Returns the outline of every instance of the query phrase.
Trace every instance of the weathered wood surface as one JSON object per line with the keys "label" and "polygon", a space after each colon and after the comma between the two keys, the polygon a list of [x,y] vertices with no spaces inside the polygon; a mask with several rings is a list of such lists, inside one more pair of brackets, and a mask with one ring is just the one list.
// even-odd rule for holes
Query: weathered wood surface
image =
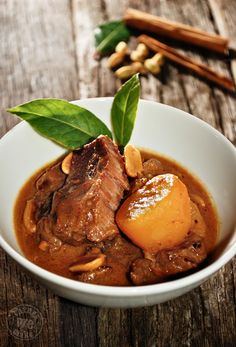
{"label": "weathered wood surface", "polygon": [[[236,48],[236,0],[124,0],[120,1],[104,0],[87,1],[83,0],[43,0],[39,1],[27,0],[0,0],[0,137],[16,123],[15,119],[4,112],[5,108],[37,97],[57,97],[71,100],[80,98],[113,95],[119,85],[112,74],[105,66],[105,59],[99,62],[93,60],[93,42],[92,31],[96,24],[106,20],[121,17],[126,7],[130,6],[186,23],[213,32],[218,32],[231,38],[231,48]],[[50,291],[40,285],[0,249],[0,346],[99,346],[103,347],[124,346],[236,346],[236,260],[231,261],[215,276],[198,288],[186,295],[173,301],[151,307],[132,309],[101,309],[82,306],[57,297]],[[142,79],[142,97],[157,100],[190,112],[203,119],[218,129],[236,145],[236,101],[235,97],[175,66],[167,63],[159,79],[152,76]],[[27,341],[13,338],[7,331],[7,316],[10,309],[21,303],[30,304],[39,308],[44,318],[43,330],[35,340]],[[187,54],[208,64],[218,71],[233,77],[236,82],[236,60],[227,61],[215,54],[193,49],[186,45],[174,45]]]}

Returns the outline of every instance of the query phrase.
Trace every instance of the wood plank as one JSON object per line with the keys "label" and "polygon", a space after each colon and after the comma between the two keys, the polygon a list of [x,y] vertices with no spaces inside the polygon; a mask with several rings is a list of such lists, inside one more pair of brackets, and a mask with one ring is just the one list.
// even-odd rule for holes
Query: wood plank
{"label": "wood plank", "polygon": [[[236,112],[235,96],[225,92],[213,85],[212,86],[192,75],[183,69],[178,69],[181,73],[180,78],[182,81],[182,86],[185,91],[186,96],[189,101],[189,108],[190,112],[222,131],[234,144],[235,140],[235,110]],[[181,7],[178,2],[171,2],[162,2],[160,7],[156,13],[168,18],[189,24],[211,32],[216,32],[215,27],[215,23],[210,20],[211,16],[210,9],[205,1],[191,1],[191,4],[187,1],[181,1]],[[197,60],[206,64],[213,68],[220,73],[230,76],[231,72],[228,68],[227,62],[219,55],[202,50],[201,54],[198,53],[199,51],[187,45],[180,45],[185,49],[180,49],[181,52],[190,56]],[[172,42],[176,47],[180,47],[179,44]]]}
{"label": "wood plank", "polygon": [[[214,20],[216,24],[216,28],[219,33],[226,36],[230,38],[230,47],[235,51],[231,54],[231,58],[228,62],[231,69],[231,73],[235,83],[236,83],[236,28],[235,24],[236,8],[234,1],[226,0],[227,1],[219,0],[209,0],[209,4]],[[222,105],[222,109],[221,111],[225,116],[223,120],[223,125],[225,129],[225,135],[236,145],[235,137],[236,129],[236,121],[235,97],[227,98],[226,103],[224,97],[222,100],[222,95],[217,94],[217,98],[219,98],[219,105]]]}
{"label": "wood plank", "polygon": [[[70,99],[75,99],[77,87],[77,75],[74,54],[74,47],[72,38],[71,13],[66,0],[33,2],[29,0],[19,1],[0,1],[0,20],[1,24],[0,39],[1,50],[0,73],[0,105],[1,109],[0,126],[0,135],[2,135],[17,122],[16,118],[6,114],[5,109],[34,98],[47,97],[56,97]],[[17,264],[0,249],[0,346],[23,346],[27,345],[42,346],[61,346],[60,335],[60,312],[64,309],[60,305],[60,299],[44,287],[40,285]],[[22,303],[37,307],[41,311],[44,321],[42,333],[32,343],[14,339],[7,331],[7,315],[10,309]]]}
{"label": "wood plank", "polygon": [[[206,346],[217,345],[217,341],[232,343],[235,338],[234,332],[227,335],[224,329],[224,325],[220,317],[221,315],[225,317],[228,309],[233,306],[234,299],[232,285],[232,262],[216,276],[208,281],[203,285],[183,297],[164,304],[146,308],[131,310],[115,310],[103,309],[99,311],[100,321],[98,325],[101,346],[111,346],[113,341],[116,345],[135,346],[164,346],[168,345],[175,346],[183,345],[189,346],[193,345]],[[233,120],[229,121],[227,114],[234,111],[235,103],[234,98],[190,74],[183,69],[179,69],[167,63],[158,79],[152,76],[142,78],[142,97],[157,100],[193,113],[226,134],[234,142],[235,136],[233,129]],[[215,24],[210,20],[211,14],[207,5],[204,1],[194,1],[190,2],[181,0],[181,7],[180,2],[172,1],[150,1],[150,7],[146,4],[141,8],[150,12],[189,24],[197,26],[205,30],[215,32]],[[220,72],[230,75],[227,64],[212,53],[199,55],[198,51],[192,49],[187,45],[181,51],[215,68]],[[124,337],[130,329],[126,328],[122,336],[121,317],[123,313],[123,325],[131,328],[131,336]],[[126,2],[126,6],[132,6],[140,9],[140,4]],[[226,319],[230,327],[235,323],[235,314],[233,314],[230,322]],[[218,302],[219,290],[221,294],[221,302]]]}
{"label": "wood plank", "polygon": [[97,327],[97,313],[98,309],[77,304],[65,299],[60,298],[60,313],[59,317],[60,323],[60,340],[61,346],[68,346],[70,347],[75,346],[75,347],[79,346],[83,347],[92,346],[98,346]]}
{"label": "wood plank", "polygon": [[[120,84],[106,67],[106,58],[99,62],[93,60],[93,36],[92,31],[95,25],[109,19],[120,18],[127,6],[134,7],[215,32],[221,20],[224,24],[228,17],[233,19],[232,1],[227,0],[228,7],[224,9],[222,17],[218,16],[215,24],[211,19],[214,10],[204,1],[170,0],[166,1],[146,0],[124,0],[118,3],[111,0],[102,0],[86,2],[82,0],[60,0],[33,2],[26,0],[19,2],[12,0],[0,2],[0,19],[3,29],[0,33],[0,50],[4,57],[0,62],[0,100],[3,109],[32,98],[51,96],[73,99],[97,96],[109,96],[114,94]],[[40,308],[45,320],[44,330],[40,338],[33,341],[33,346],[105,346],[208,346],[219,345],[232,346],[236,339],[235,324],[235,314],[236,262],[231,262],[213,278],[199,288],[176,300],[159,305],[137,309],[100,309],[84,307],[56,297],[29,276],[0,250],[0,280],[4,285],[0,286],[0,345],[21,346],[25,344],[8,336],[6,328],[6,312],[19,303],[30,303]],[[231,141],[235,142],[235,98],[211,86],[171,64],[166,64],[158,79],[152,76],[142,77],[142,97],[163,102],[190,112],[205,120],[226,134]],[[206,54],[201,55],[186,46],[183,52],[209,64],[220,72],[231,74],[226,63],[218,60],[218,56]],[[0,119],[0,136],[16,122],[13,118],[4,114]],[[223,0],[214,1],[223,6]]]}

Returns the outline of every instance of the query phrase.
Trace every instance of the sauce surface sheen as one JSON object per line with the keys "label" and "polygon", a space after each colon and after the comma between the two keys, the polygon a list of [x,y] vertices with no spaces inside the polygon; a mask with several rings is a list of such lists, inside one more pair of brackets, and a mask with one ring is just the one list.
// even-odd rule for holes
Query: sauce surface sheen
{"label": "sauce surface sheen", "polygon": [[[18,242],[23,253],[30,261],[47,270],[62,276],[73,279],[77,279],[75,274],[71,273],[69,270],[69,266],[74,263],[81,254],[80,248],[69,246],[69,252],[67,248],[61,247],[61,249],[54,253],[46,252],[40,249],[38,246],[39,241],[36,233],[28,233],[23,222],[23,215],[26,203],[30,199],[34,196],[35,190],[35,181],[41,176],[45,169],[55,164],[59,160],[57,160],[52,163],[44,167],[39,170],[29,178],[20,191],[15,204],[14,213],[14,222],[15,230]],[[157,159],[161,162],[163,169],[162,174],[169,173],[173,174],[179,177],[182,182],[186,185],[190,197],[200,197],[200,201],[195,201],[207,226],[207,230],[205,242],[208,253],[212,251],[217,241],[218,225],[218,217],[211,198],[204,185],[186,169],[174,161],[168,158],[151,151],[141,150],[142,158],[145,161],[151,158]],[[201,203],[201,200],[204,201],[204,207]]]}

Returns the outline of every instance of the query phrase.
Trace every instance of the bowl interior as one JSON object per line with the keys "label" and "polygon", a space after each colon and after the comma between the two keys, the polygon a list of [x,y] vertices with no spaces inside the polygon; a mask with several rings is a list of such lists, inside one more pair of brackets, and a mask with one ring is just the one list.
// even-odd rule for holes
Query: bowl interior
{"label": "bowl interior", "polygon": [[[156,151],[176,160],[199,178],[207,188],[215,202],[221,223],[219,243],[221,247],[216,248],[217,257],[230,248],[235,241],[236,237],[233,231],[236,221],[235,207],[236,203],[236,186],[235,182],[236,172],[236,152],[233,146],[220,134],[204,122],[180,110],[154,102],[140,101],[137,120],[131,141],[135,145]],[[0,177],[0,235],[12,248],[21,253],[15,237],[13,222],[13,209],[17,194],[24,183],[36,170],[61,155],[65,150],[34,132],[28,124],[22,122],[0,140],[0,160],[1,164]],[[78,104],[89,109],[110,126],[109,117],[112,98],[98,98],[79,101]]]}

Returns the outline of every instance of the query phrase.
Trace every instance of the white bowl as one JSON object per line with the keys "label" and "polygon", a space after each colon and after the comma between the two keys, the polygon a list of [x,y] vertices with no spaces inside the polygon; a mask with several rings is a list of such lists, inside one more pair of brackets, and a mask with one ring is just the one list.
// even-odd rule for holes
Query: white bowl
{"label": "white bowl", "polygon": [[[0,177],[0,245],[9,255],[30,272],[42,283],[59,295],[80,303],[97,306],[118,307],[132,307],[157,304],[177,297],[187,292],[202,283],[229,261],[236,253],[236,234],[234,229],[236,221],[235,207],[236,203],[236,151],[232,144],[217,131],[204,122],[182,111],[169,106],[153,102],[140,100],[137,119],[131,142],[142,147],[151,149],[175,159],[202,180],[215,201],[221,223],[219,240],[218,245],[209,265],[201,270],[177,280],[159,284],[135,287],[119,287],[101,286],[74,281],[51,273],[37,266],[26,259],[18,246],[13,225],[13,208],[15,200],[20,188],[31,174],[46,163],[60,156],[65,150],[34,132],[29,125],[23,122],[16,126],[0,140],[0,160],[1,164]],[[94,112],[108,125],[112,98],[95,98],[74,102]]]}

